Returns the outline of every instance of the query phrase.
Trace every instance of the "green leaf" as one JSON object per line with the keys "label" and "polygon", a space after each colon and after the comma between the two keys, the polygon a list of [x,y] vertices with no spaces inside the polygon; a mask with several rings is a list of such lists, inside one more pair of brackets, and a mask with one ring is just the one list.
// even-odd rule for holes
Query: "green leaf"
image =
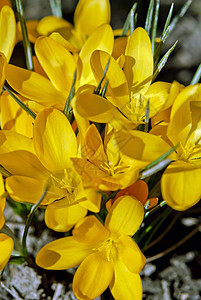
{"label": "green leaf", "polygon": [[102,90],[100,95],[103,97],[105,97],[107,90],[109,82],[109,79],[107,79],[105,84]]}
{"label": "green leaf", "polygon": [[104,80],[109,66],[110,60],[111,59],[109,59],[104,70],[103,75],[97,87],[95,88],[94,93],[95,94],[99,95],[101,90],[101,86],[103,81]]}
{"label": "green leaf", "polygon": [[155,40],[157,33],[158,18],[159,14],[160,0],[156,0],[155,8],[153,18],[152,32],[151,35],[152,50],[153,56],[155,52]]}
{"label": "green leaf", "polygon": [[34,70],[33,60],[32,55],[32,50],[31,45],[29,40],[28,35],[25,18],[24,19],[24,14],[23,10],[22,1],[20,0],[16,0],[16,5],[18,16],[20,22],[23,39],[23,44],[25,55],[26,65],[28,70]]}
{"label": "green leaf", "polygon": [[4,177],[8,177],[12,175],[9,171],[7,171],[1,164],[0,166],[0,172]]}
{"label": "green leaf", "polygon": [[[175,149],[179,146],[177,145],[173,147],[157,159],[149,164],[147,166],[140,170],[141,177],[139,178],[143,179],[163,169],[166,165],[170,163],[171,161],[170,159],[166,159],[171,153],[175,151]],[[150,169],[150,174],[149,174],[148,170],[149,171]],[[148,174],[150,175],[147,175]]]}
{"label": "green leaf", "polygon": [[145,29],[148,35],[150,35],[151,27],[152,27],[152,23],[154,8],[154,0],[151,0],[149,6],[146,18],[145,25]]}
{"label": "green leaf", "polygon": [[62,18],[62,11],[61,0],[49,0],[50,6],[52,11],[52,15],[56,16],[60,18]]}
{"label": "green leaf", "polygon": [[145,126],[144,131],[147,132],[148,132],[149,118],[149,101],[148,99],[146,106],[145,121]]}
{"label": "green leaf", "polygon": [[68,119],[70,122],[72,117],[71,106],[71,101],[75,94],[75,85],[77,74],[77,70],[75,70],[74,77],[71,89],[68,97],[65,104],[64,109],[64,113]]}
{"label": "green leaf", "polygon": [[26,258],[27,256],[27,249],[26,242],[29,228],[31,224],[32,218],[33,220],[34,215],[44,198],[48,190],[49,186],[47,186],[44,191],[41,197],[36,204],[33,205],[27,219],[23,234],[22,241],[22,246],[23,254]]}
{"label": "green leaf", "polygon": [[172,16],[174,5],[174,3],[172,3],[170,7],[168,15],[164,26],[163,31],[161,36],[163,36],[167,30],[168,26],[169,27]]}
{"label": "green leaf", "polygon": [[178,22],[184,15],[188,9],[192,2],[192,0],[188,0],[182,7],[180,11],[173,19],[170,24],[170,28],[169,32],[171,32],[175,27]]}
{"label": "green leaf", "polygon": [[198,83],[201,77],[201,64],[200,64],[197,69],[192,79],[190,84],[192,85]]}
{"label": "green leaf", "polygon": [[154,81],[159,73],[165,65],[170,55],[175,48],[178,42],[177,40],[172,47],[167,51],[158,64],[156,69],[154,73],[152,81]]}
{"label": "green leaf", "polygon": [[3,89],[7,91],[14,100],[18,103],[20,107],[24,110],[34,119],[36,118],[36,114],[26,105],[10,90],[9,90],[4,84]]}
{"label": "green leaf", "polygon": [[[127,32],[130,27],[131,30],[132,32],[131,33],[133,32],[132,30],[134,30],[135,25],[136,21],[136,14],[135,14],[137,7],[137,2],[135,2],[130,11],[123,26],[122,32],[121,36],[126,36]],[[131,26],[133,28],[131,29]],[[132,22],[132,25],[131,24]]]}
{"label": "green leaf", "polygon": [[17,265],[19,265],[23,264],[26,260],[27,259],[23,256],[11,256],[9,260],[9,263]]}

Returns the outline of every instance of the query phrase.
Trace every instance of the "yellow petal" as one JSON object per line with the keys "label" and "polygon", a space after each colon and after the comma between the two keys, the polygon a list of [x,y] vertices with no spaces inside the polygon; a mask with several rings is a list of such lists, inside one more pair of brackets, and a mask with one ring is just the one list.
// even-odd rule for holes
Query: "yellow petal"
{"label": "yellow petal", "polygon": [[109,0],[93,0],[95,1],[87,0],[80,0],[77,5],[75,10],[74,17],[75,30],[85,37],[88,37],[96,27],[106,23],[110,24],[110,4]]}
{"label": "yellow petal", "polygon": [[16,27],[16,23],[14,13],[11,7],[4,5],[0,12],[0,26],[1,30],[0,39],[0,51],[3,52],[7,60],[7,62],[9,61],[14,47],[15,41]]}
{"label": "yellow petal", "polygon": [[96,166],[94,165],[90,162],[84,159],[80,158],[72,158],[73,163],[76,170],[81,176],[84,182],[87,183],[92,183],[93,180],[97,177],[101,177],[105,176],[105,172],[101,170]]}
{"label": "yellow petal", "polygon": [[0,100],[1,102],[1,128],[7,130],[12,130],[31,138],[33,135],[33,118],[20,107],[10,95],[6,92],[4,92],[1,96]]}
{"label": "yellow petal", "polygon": [[146,259],[145,257],[136,243],[131,237],[127,236],[123,236],[118,239],[118,251],[120,260],[124,263],[128,270],[133,273],[140,273],[144,266],[146,261]]}
{"label": "yellow petal", "polygon": [[69,158],[76,155],[77,149],[77,144],[76,137],[68,120],[64,114],[58,110],[49,108],[42,111],[38,114],[35,120],[34,129],[34,144],[36,152],[39,158],[46,167],[53,172],[53,171],[57,171],[62,170],[69,167]]}
{"label": "yellow petal", "polygon": [[[124,134],[120,133],[116,134],[117,143],[120,151],[126,155],[133,158],[134,159],[144,161],[153,161],[157,159],[171,149],[171,147],[163,140],[159,137],[145,132],[134,130],[132,131],[125,131]],[[175,152],[174,152],[170,154],[168,158],[173,159],[177,159],[177,156]]]}
{"label": "yellow petal", "polygon": [[75,106],[75,110],[83,117],[89,120],[94,122],[107,123],[113,120],[114,119],[120,120],[125,118],[117,109],[117,108],[107,100],[99,95],[93,94],[91,89],[87,90],[77,94],[76,97]]}
{"label": "yellow petal", "polygon": [[113,35],[112,28],[107,24],[103,24],[95,29],[85,43],[80,52],[80,56],[82,63],[82,68],[83,66],[80,82],[80,86],[87,83],[95,83],[94,77],[91,71],[90,62],[90,57],[94,50],[101,50],[105,51],[110,54],[112,53],[114,41],[114,37]]}
{"label": "yellow petal", "polygon": [[125,108],[129,101],[129,92],[128,85],[126,77],[119,64],[115,60],[115,59],[106,52],[98,50],[95,50],[91,56],[91,63],[92,69],[97,80],[97,82],[99,82],[103,76],[104,70],[109,60],[110,60],[109,65],[103,85],[105,84],[105,80],[109,80],[106,96],[110,102],[120,109],[123,113]]}
{"label": "yellow petal", "polygon": [[88,255],[92,252],[91,245],[83,243],[77,241],[72,237],[67,237],[59,239],[58,239],[44,246],[38,253],[36,257],[36,264],[41,267],[46,269],[59,270],[63,270],[65,269],[74,267],[80,264],[83,260]]}
{"label": "yellow petal", "polygon": [[[29,41],[34,44],[36,40],[39,36],[39,33],[37,32],[37,28],[39,21],[37,20],[27,20],[26,22],[26,26],[27,28]],[[21,29],[21,25],[19,21],[17,24],[17,42],[19,42],[23,40]]]}
{"label": "yellow petal", "polygon": [[155,115],[161,110],[163,109],[168,98],[171,85],[170,83],[162,82],[154,82],[149,88],[145,95],[149,101],[149,118],[150,118]]}
{"label": "yellow petal", "polygon": [[46,177],[47,170],[44,167],[40,162],[34,153],[32,142],[30,139],[22,135],[12,131],[2,131],[1,129],[0,136],[0,162],[11,174],[28,176],[38,178],[42,178]]}
{"label": "yellow petal", "polygon": [[69,51],[73,53],[75,53],[79,51],[80,50],[73,45],[67,40],[59,33],[57,32],[53,32],[49,37],[51,38],[62,45],[63,46]]}
{"label": "yellow petal", "polygon": [[200,200],[201,196],[201,187],[200,183],[201,173],[201,168],[198,168],[192,164],[182,161],[176,161],[169,165],[165,171],[162,177],[161,185],[161,189],[163,198],[167,203],[171,207],[176,210],[182,211],[188,209],[194,205]]}
{"label": "yellow petal", "polygon": [[9,259],[14,247],[14,243],[11,237],[10,237],[3,233],[0,233],[0,271],[2,271],[5,267],[8,262]]}
{"label": "yellow petal", "polygon": [[144,208],[140,201],[139,201],[133,197],[129,196],[122,196],[117,199],[112,206],[106,218],[105,223],[105,227],[109,229],[110,230],[112,235],[116,236],[127,235],[133,235],[137,230],[141,224],[143,220],[144,216]]}
{"label": "yellow petal", "polygon": [[71,228],[87,214],[87,209],[83,207],[78,204],[69,205],[57,206],[57,202],[59,202],[62,200],[59,200],[47,206],[45,213],[45,222],[47,226],[48,227],[56,231],[63,232],[69,231]]}
{"label": "yellow petal", "polygon": [[2,88],[5,81],[5,67],[7,63],[7,61],[5,56],[2,51],[1,53],[0,51],[0,89],[2,92]]}
{"label": "yellow petal", "polygon": [[115,300],[120,300],[124,299],[129,300],[141,300],[142,298],[142,284],[141,279],[139,274],[131,273],[121,261],[122,260],[117,260],[115,263],[114,267],[115,273],[114,280],[111,282],[110,287],[111,292]]}
{"label": "yellow petal", "polygon": [[99,132],[94,124],[92,124],[88,129],[85,136],[83,149],[82,150],[82,156],[90,161],[94,161],[93,162],[97,160],[97,164],[105,162],[107,159],[104,149],[102,139]]}
{"label": "yellow petal", "polygon": [[3,196],[4,192],[5,193],[4,183],[2,174],[0,174],[0,229],[2,228],[5,222],[5,217],[4,219],[3,211],[5,207],[6,202],[6,198],[4,197]]}
{"label": "yellow petal", "polygon": [[102,241],[106,240],[109,236],[109,231],[105,229],[105,228],[95,216],[91,215],[92,216],[88,216],[75,225],[74,229],[73,230],[73,236],[77,241],[85,243],[95,243],[102,240]]}
{"label": "yellow petal", "polygon": [[67,21],[61,18],[54,16],[47,16],[45,17],[39,21],[37,28],[37,32],[41,35],[48,35],[52,33],[53,32],[57,31],[62,28],[71,29],[72,29],[72,24],[71,24]]}
{"label": "yellow petal", "polygon": [[86,257],[77,270],[74,276],[73,283],[73,291],[76,297],[80,299],[93,299],[101,295],[105,291],[112,279],[113,275],[113,266],[112,262],[107,260],[106,257],[99,252],[96,252]]}
{"label": "yellow petal", "polygon": [[[22,176],[11,176],[7,178],[6,183],[6,187],[7,191],[12,199],[18,202],[22,202],[35,203],[40,199],[47,184],[47,182],[48,181],[39,179]],[[49,198],[48,200],[47,197],[42,201],[42,205],[48,204],[49,200]],[[50,194],[46,195],[49,196],[50,200],[54,197],[53,201],[54,199],[55,201],[55,195]]]}
{"label": "yellow petal", "polygon": [[114,46],[113,50],[112,55],[116,61],[123,53],[124,55],[127,43],[127,37],[123,36],[125,37],[118,37],[114,39]]}
{"label": "yellow petal", "polygon": [[170,123],[167,130],[167,135],[170,140],[175,144],[179,142],[181,142],[184,146],[186,142],[190,131],[192,126],[192,119],[189,100],[190,101],[194,101],[193,100],[199,99],[200,87],[199,85],[190,85],[182,90],[175,100],[175,101],[172,107],[170,118]]}
{"label": "yellow petal", "polygon": [[75,71],[76,65],[72,55],[71,56],[70,52],[61,45],[52,39],[48,37],[41,37],[37,39],[35,45],[35,49],[36,55],[41,65],[57,90],[59,90],[64,94],[66,98],[71,88]]}
{"label": "yellow petal", "polygon": [[37,102],[46,106],[56,106],[63,107],[65,103],[66,99],[65,95],[64,95],[56,89],[48,79],[37,73],[12,65],[8,64],[5,69],[5,73],[6,79],[9,83],[17,92],[26,97]]}
{"label": "yellow petal", "polygon": [[153,58],[150,39],[148,35],[144,29],[140,27],[134,30],[134,31],[128,39],[128,40],[125,52],[126,57],[125,62],[124,69],[130,88],[133,93],[139,92],[139,90],[142,95],[146,92],[151,82],[153,73]]}
{"label": "yellow petal", "polygon": [[96,188],[92,187],[93,188],[85,188],[84,191],[85,195],[87,199],[85,200],[80,201],[80,205],[86,208],[91,211],[98,213],[100,211],[101,199],[101,193],[98,192]]}

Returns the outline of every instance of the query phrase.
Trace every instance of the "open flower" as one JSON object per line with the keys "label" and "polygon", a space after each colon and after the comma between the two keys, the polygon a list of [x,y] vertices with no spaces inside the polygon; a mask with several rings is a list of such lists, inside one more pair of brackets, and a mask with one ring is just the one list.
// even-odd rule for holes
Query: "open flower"
{"label": "open flower", "polygon": [[12,131],[1,130],[0,135],[0,163],[13,175],[6,178],[6,188],[9,194],[14,200],[22,202],[37,203],[48,184],[48,190],[41,204],[48,205],[45,214],[45,219],[47,226],[58,231],[65,231],[70,229],[75,223],[86,215],[88,209],[98,212],[100,205],[101,195],[96,193],[95,189],[88,187],[84,188],[81,178],[74,168],[70,157],[77,157],[77,151],[78,147],[76,137],[69,122],[64,114],[57,110],[49,108],[40,112],[35,120],[34,127],[33,141],[27,137]]}
{"label": "open flower", "polygon": [[87,130],[81,151],[82,153],[82,158],[72,158],[74,166],[77,171],[82,177],[84,182],[93,184],[97,189],[105,191],[112,191],[125,188],[130,185],[137,180],[139,173],[139,169],[145,165],[143,163],[140,165],[135,161],[120,153],[117,146],[115,142],[114,135],[111,131],[109,134],[105,133],[104,143],[103,144],[102,139],[95,125],[93,124]]}
{"label": "open flower", "polygon": [[[110,22],[111,11],[110,10],[110,4],[109,0],[80,0],[77,5],[75,10],[74,17],[74,26],[66,20],[55,16],[45,16],[42,20],[38,21],[34,20],[27,21],[27,26],[30,39],[34,44],[39,35],[46,36],[50,36],[66,47],[69,51],[73,52],[79,52],[82,47],[87,39],[96,28],[103,24],[109,24]],[[18,28],[18,40],[22,39],[20,25]]]}
{"label": "open flower", "polygon": [[108,24],[105,24],[98,27],[90,36],[83,47],[78,60],[78,65],[76,62],[72,54],[64,47],[50,37],[39,37],[35,44],[35,52],[38,60],[44,71],[43,74],[31,71],[9,64],[5,68],[6,79],[13,89],[23,96],[33,101],[46,107],[54,107],[63,110],[67,98],[71,89],[74,77],[75,70],[77,67],[78,73],[75,89],[77,89],[80,85],[96,81],[90,68],[90,58],[91,54],[94,50],[99,49],[106,51],[111,54],[113,48],[114,38],[112,30]]}
{"label": "open flower", "polygon": [[[103,75],[106,66],[109,60],[110,60],[108,69],[103,84],[104,85],[108,79],[107,91],[105,95],[106,99],[96,95],[90,95],[91,89],[86,87],[83,93],[78,94],[75,105],[78,112],[84,117],[92,121],[104,123],[109,122],[117,126],[117,123],[123,123],[123,127],[136,128],[139,124],[144,122],[147,104],[149,100],[149,117],[152,117],[163,108],[167,99],[171,84],[164,82],[156,82],[152,84],[153,68],[153,58],[150,39],[146,32],[143,28],[138,28],[128,37],[125,52],[120,58],[116,60],[108,53],[100,50],[94,51],[91,57],[91,67],[98,83]],[[105,121],[105,115],[110,115],[110,119],[109,117]]]}
{"label": "open flower", "polygon": [[36,262],[40,267],[47,269],[59,270],[73,267],[80,264],[75,274],[73,281],[73,290],[78,299],[88,300],[93,299],[103,293],[105,289],[109,286],[112,293],[115,299],[119,299],[138,300],[142,299],[142,286],[139,274],[145,263],[145,258],[138,246],[131,237],[137,230],[143,220],[144,212],[143,206],[141,202],[130,196],[123,196],[118,199],[110,209],[105,221],[105,227],[100,223],[95,216],[90,216],[86,217],[76,225],[73,231],[73,236],[59,239],[48,244],[41,249],[37,255]]}
{"label": "open flower", "polygon": [[150,162],[154,161],[168,151],[172,146],[177,146],[176,150],[169,157],[172,161],[163,173],[161,180],[161,186],[162,196],[169,206],[177,210],[185,210],[196,204],[201,199],[201,187],[200,183],[201,169],[201,148],[200,144],[201,138],[201,123],[200,119],[201,113],[200,105],[201,86],[200,84],[196,84],[183,89],[176,98],[171,110],[170,119],[165,140],[160,137],[155,135],[134,130],[132,131],[125,131],[123,137],[119,133],[116,135],[117,143],[122,152],[132,158]]}
{"label": "open flower", "polygon": [[[14,243],[12,238],[7,235],[3,233],[0,233],[0,274],[8,262],[9,259],[14,247]],[[3,195],[5,191],[4,188],[4,184],[2,175],[0,173],[0,230],[1,230],[5,222],[5,219],[3,213],[3,209],[4,211],[6,201],[4,195]]]}

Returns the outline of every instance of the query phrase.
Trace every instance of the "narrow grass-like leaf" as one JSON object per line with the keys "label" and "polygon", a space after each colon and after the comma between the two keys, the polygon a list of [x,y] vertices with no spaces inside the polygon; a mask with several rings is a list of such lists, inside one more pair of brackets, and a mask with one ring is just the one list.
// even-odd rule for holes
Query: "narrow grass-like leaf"
{"label": "narrow grass-like leaf", "polygon": [[36,114],[26,105],[10,90],[4,85],[3,88],[5,90],[9,93],[14,100],[18,103],[20,107],[24,110],[34,119],[36,118]]}
{"label": "narrow grass-like leaf", "polygon": [[149,118],[149,100],[148,100],[146,105],[145,120],[145,126],[144,131],[147,132],[148,132]]}
{"label": "narrow grass-like leaf", "polygon": [[122,32],[121,36],[125,36],[129,28],[130,28],[131,14],[132,13],[134,20],[134,25],[135,23],[135,14],[137,7],[137,2],[135,2],[130,11],[123,26]]}
{"label": "narrow grass-like leaf", "polygon": [[149,6],[146,18],[145,25],[145,29],[148,35],[150,35],[151,27],[152,27],[152,23],[154,8],[154,0],[151,0]]}
{"label": "narrow grass-like leaf", "polygon": [[0,172],[3,176],[7,178],[8,177],[12,175],[9,171],[7,171],[1,164],[0,167]]}
{"label": "narrow grass-like leaf", "polygon": [[158,18],[159,14],[160,0],[156,0],[155,8],[153,18],[153,19],[152,29],[151,36],[152,52],[154,56],[155,50],[155,40],[157,33]]}
{"label": "narrow grass-like leaf", "polygon": [[109,82],[109,80],[108,78],[102,90],[100,95],[103,97],[105,97],[107,90]]}
{"label": "narrow grass-like leaf", "polygon": [[147,170],[143,172],[142,171],[142,176],[141,174],[140,179],[144,179],[162,170],[163,169],[173,161],[169,159],[166,159],[158,163],[152,167]]}
{"label": "narrow grass-like leaf", "polygon": [[158,230],[164,221],[165,221],[172,211],[171,208],[168,207],[164,212],[159,215],[161,217],[157,219],[154,219],[158,221],[155,225],[156,226],[152,226],[150,225],[151,229],[150,227],[151,232],[148,236],[142,248],[142,252],[146,250],[146,248],[152,239],[155,234]]}
{"label": "narrow grass-like leaf", "polygon": [[167,51],[158,64],[156,69],[154,73],[152,81],[154,81],[159,73],[165,65],[170,55],[175,48],[178,42],[177,40],[172,47]]}
{"label": "narrow grass-like leaf", "polygon": [[20,22],[23,39],[23,44],[25,55],[26,65],[28,70],[34,70],[33,60],[32,55],[32,50],[31,45],[29,40],[28,35],[25,18],[24,19],[24,14],[23,10],[22,1],[20,0],[16,0],[16,5],[18,16]]}
{"label": "narrow grass-like leaf", "polygon": [[95,88],[94,93],[95,94],[99,95],[101,90],[101,85],[105,77],[109,66],[110,60],[111,59],[109,59],[104,70],[103,75],[97,87]]}
{"label": "narrow grass-like leaf", "polygon": [[201,64],[200,64],[197,69],[192,79],[190,84],[192,85],[198,83],[201,77]]}
{"label": "narrow grass-like leaf", "polygon": [[17,265],[20,265],[24,263],[26,259],[24,256],[15,255],[17,256],[12,255],[9,260],[9,263]]}
{"label": "narrow grass-like leaf", "polygon": [[57,17],[62,18],[62,11],[61,0],[49,0],[50,5],[52,13],[52,15],[56,16]]}
{"label": "narrow grass-like leaf", "polygon": [[175,27],[178,22],[184,15],[188,9],[192,2],[192,0],[188,0],[182,7],[179,13],[174,17],[169,26],[170,26],[170,28],[169,32],[171,32]]}
{"label": "narrow grass-like leaf", "polygon": [[168,27],[162,36],[161,39],[156,48],[154,56],[154,71],[157,67],[157,66],[160,56],[162,47],[168,35],[169,31],[169,27]]}
{"label": "narrow grass-like leaf", "polygon": [[172,3],[170,7],[170,9],[165,23],[161,37],[162,36],[163,36],[167,30],[168,26],[169,27],[172,16],[174,5],[174,3]]}
{"label": "narrow grass-like leaf", "polygon": [[[152,162],[148,165],[142,169],[141,168],[140,174],[143,174],[144,172],[145,171],[152,168],[153,167],[157,165],[166,159],[171,153],[175,151],[175,149],[179,146],[177,145],[173,147],[157,159],[156,160]],[[160,168],[163,169],[163,168],[164,167]]]}
{"label": "narrow grass-like leaf", "polygon": [[68,97],[65,104],[64,109],[64,113],[70,122],[72,116],[71,111],[71,101],[75,94],[75,85],[77,74],[77,70],[75,70],[72,86]]}
{"label": "narrow grass-like leaf", "polygon": [[36,204],[33,205],[27,219],[23,234],[22,241],[22,245],[23,255],[26,257],[28,253],[27,252],[27,248],[26,243],[29,227],[30,229],[31,222],[36,211],[40,205],[44,198],[48,190],[49,186],[47,186],[44,191],[41,197]]}

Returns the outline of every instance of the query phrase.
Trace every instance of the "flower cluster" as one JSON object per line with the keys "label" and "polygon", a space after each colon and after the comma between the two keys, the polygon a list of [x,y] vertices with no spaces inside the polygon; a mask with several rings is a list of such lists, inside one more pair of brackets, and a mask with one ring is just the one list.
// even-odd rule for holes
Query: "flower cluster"
{"label": "flower cluster", "polygon": [[[200,83],[185,87],[176,81],[170,83],[154,80],[164,61],[159,62],[160,50],[169,28],[167,23],[161,39],[149,38],[149,26],[133,28],[131,13],[123,29],[113,30],[110,24],[110,0],[79,0],[74,16],[74,26],[64,19],[54,16],[48,16],[39,21],[27,21],[26,26],[28,33],[21,27],[22,22],[16,23],[12,8],[2,4],[0,15],[0,86],[2,90],[1,99],[0,162],[2,175],[0,185],[0,229],[4,224],[3,212],[5,205],[6,197],[20,203],[27,203],[45,208],[44,219],[48,228],[64,233],[72,229],[72,235],[54,241],[44,246],[36,256],[36,264],[45,269],[58,270],[79,266],[73,280],[73,291],[78,299],[93,299],[103,293],[108,286],[115,299],[134,299],[138,300],[142,298],[142,286],[139,274],[145,264],[145,258],[138,246],[136,236],[132,238],[140,227],[144,218],[144,213],[160,207],[165,203],[174,210],[184,211],[196,204],[201,198],[201,89]],[[9,63],[15,44],[21,41],[31,41],[34,45],[34,55],[29,56],[30,63],[26,69]],[[4,269],[13,249],[13,239],[0,232],[0,270]],[[154,185],[160,184],[161,192],[148,200],[148,183],[156,172],[160,172],[160,179]],[[137,8],[135,4],[132,13]],[[25,45],[25,51],[30,50]]]}

